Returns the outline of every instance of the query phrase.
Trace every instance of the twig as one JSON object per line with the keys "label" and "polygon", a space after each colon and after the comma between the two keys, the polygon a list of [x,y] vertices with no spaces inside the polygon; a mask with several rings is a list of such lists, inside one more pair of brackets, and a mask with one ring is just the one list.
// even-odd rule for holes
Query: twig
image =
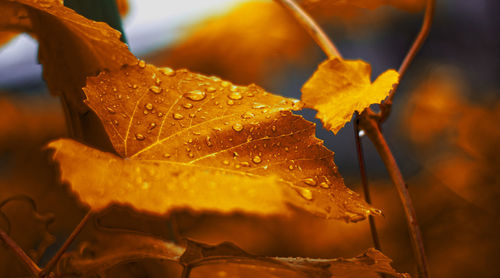
{"label": "twig", "polygon": [[[427,0],[425,12],[422,25],[420,30],[416,38],[411,47],[400,66],[398,72],[400,76],[400,80],[402,79],[414,58],[423,45],[430,31],[432,24],[434,16],[435,4],[436,0]],[[381,107],[381,111],[380,122],[384,122],[388,117],[391,111],[392,104],[395,93],[398,85],[397,84],[393,90],[390,93],[386,100],[382,103]]]}
{"label": "twig", "polygon": [[[385,111],[378,115],[369,108],[366,108],[361,115],[359,124],[366,133],[376,148],[383,161],[390,176],[399,193],[399,196],[404,208],[410,233],[411,240],[414,252],[417,262],[419,277],[424,278],[428,278],[429,274],[427,260],[425,255],[421,233],[416,218],[416,214],[404,180],[397,164],[381,132],[379,125],[382,119],[381,114],[389,115]],[[340,57],[334,45],[317,24],[292,0],[276,0],[283,4],[296,18],[309,33],[323,50],[329,58]],[[423,43],[429,31],[430,26],[432,22],[435,0],[427,0],[427,6],[422,29],[399,70],[404,74],[410,63]],[[392,96],[386,102],[386,110],[390,111]],[[394,95],[396,89],[395,87],[389,95]],[[384,109],[383,104],[380,108]]]}
{"label": "twig", "polygon": [[[357,111],[355,114],[355,118],[353,126],[354,131],[357,154],[361,179],[363,188],[365,201],[369,204],[371,204],[371,200],[366,172],[363,149],[361,143],[359,133],[360,129],[359,128],[359,114]],[[374,218],[372,215],[369,215],[369,223],[373,242],[374,246],[377,250],[382,251]]]}
{"label": "twig", "polygon": [[360,118],[359,126],[363,129],[374,145],[386,168],[392,181],[396,187],[405,212],[412,245],[417,262],[419,277],[425,278],[429,277],[429,274],[427,260],[425,254],[421,232],[416,217],[416,213],[412,201],[400,170],[393,155],[390,150],[385,139],[381,133],[378,120],[378,116],[370,110],[365,110]]}
{"label": "twig", "polygon": [[8,247],[14,252],[21,262],[23,262],[29,270],[35,277],[39,277],[41,270],[38,266],[23,250],[15,241],[11,238],[0,228],[0,239],[5,242]]}
{"label": "twig", "polygon": [[41,276],[41,277],[45,277],[46,274],[47,276],[51,272],[62,256],[73,242],[76,237],[81,231],[92,215],[92,211],[89,211],[75,228],[58,251],[57,252],[50,260],[46,265],[42,271]]}
{"label": "twig", "polygon": [[324,32],[308,14],[299,6],[292,0],[275,0],[279,3],[293,15],[296,19],[315,41],[325,53],[329,58],[340,57],[341,59],[341,55],[335,46],[329,38]]}

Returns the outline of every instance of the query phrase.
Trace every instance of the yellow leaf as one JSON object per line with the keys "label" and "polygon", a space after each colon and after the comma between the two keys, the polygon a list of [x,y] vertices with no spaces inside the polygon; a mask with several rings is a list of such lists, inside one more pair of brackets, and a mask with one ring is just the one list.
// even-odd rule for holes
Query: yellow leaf
{"label": "yellow leaf", "polygon": [[318,112],[316,117],[320,119],[326,128],[330,130],[335,134],[351,119],[354,112],[357,111],[361,112],[372,104],[379,103],[387,97],[394,85],[398,83],[399,75],[395,70],[389,70],[380,75],[373,83],[370,81],[371,69],[370,65],[360,60],[356,61],[351,61],[334,58],[320,64],[317,70],[310,79],[306,82],[302,88],[302,100],[307,107],[317,110]]}
{"label": "yellow leaf", "polygon": [[355,221],[380,212],[363,202],[359,196],[345,187],[333,161],[333,153],[324,147],[321,141],[314,137],[315,126],[300,116],[293,115],[290,110],[297,108],[296,101],[271,94],[255,85],[237,86],[216,77],[208,77],[183,70],[158,69],[141,61],[136,65],[126,66],[117,71],[101,73],[98,77],[89,78],[84,90],[87,96],[86,102],[101,119],[116,151],[125,161],[116,156],[89,149],[66,140],[53,142],[50,146],[56,149],[55,159],[60,161],[63,178],[70,181],[73,188],[85,202],[98,209],[111,202],[131,203],[137,209],[158,213],[166,213],[173,209],[186,207],[196,210],[211,210],[226,212],[237,210],[265,214],[287,213],[287,204],[327,217]]}

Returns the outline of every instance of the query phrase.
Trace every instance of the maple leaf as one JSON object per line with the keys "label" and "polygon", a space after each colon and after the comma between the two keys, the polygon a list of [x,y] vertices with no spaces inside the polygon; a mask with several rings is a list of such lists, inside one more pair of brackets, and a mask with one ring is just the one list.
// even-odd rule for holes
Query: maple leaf
{"label": "maple leaf", "polygon": [[317,110],[318,112],[316,117],[320,119],[326,128],[330,130],[335,134],[351,119],[354,112],[357,111],[361,112],[372,104],[379,103],[387,97],[394,85],[399,82],[399,74],[393,70],[389,70],[380,75],[373,83],[370,81],[371,69],[370,65],[360,60],[355,61],[343,60],[339,58],[333,58],[320,64],[317,70],[309,80],[302,86],[302,100],[307,107]]}
{"label": "maple leaf", "polygon": [[78,111],[67,111],[73,113],[77,112],[84,113],[89,109],[83,103],[84,95],[81,89],[85,84],[87,76],[95,75],[104,69],[113,70],[127,63],[135,63],[137,59],[128,49],[127,45],[119,41],[121,34],[104,23],[90,20],[65,7],[60,0],[0,0],[0,29],[30,31],[39,42],[39,50],[38,57],[43,66],[43,76],[51,92],[62,96],[65,102],[69,103]]}
{"label": "maple leaf", "polygon": [[303,54],[307,48],[313,46],[313,42],[297,22],[284,9],[274,2],[251,1],[239,4],[225,14],[216,16],[197,23],[188,30],[184,36],[174,46],[153,55],[148,59],[157,65],[164,65],[177,68],[188,68],[193,71],[208,74],[215,74],[236,83],[245,84],[266,78],[286,62],[296,59],[303,59]]}
{"label": "maple leaf", "polygon": [[286,203],[326,217],[354,221],[364,219],[367,215],[381,213],[361,200],[359,196],[345,187],[333,161],[333,153],[324,147],[321,141],[314,137],[315,125],[290,112],[297,107],[296,101],[271,94],[255,85],[237,86],[216,77],[208,77],[185,70],[158,69],[141,61],[137,65],[125,66],[118,71],[101,73],[97,78],[89,78],[84,90],[87,96],[86,102],[100,118],[116,151],[121,157],[89,148],[69,140],[55,141],[48,146],[55,149],[54,158],[60,162],[63,181],[67,179],[82,199],[98,210],[113,201],[132,204],[136,209],[163,214],[175,208],[187,207],[196,210],[212,210],[223,212],[238,210],[266,214],[286,213]]}
{"label": "maple leaf", "polygon": [[[126,262],[132,262],[139,263],[145,260],[160,260],[164,262],[173,262],[191,270],[190,277],[217,277],[221,273],[226,273],[228,277],[336,277],[340,278],[349,277],[365,277],[379,273],[387,274],[393,277],[409,277],[408,275],[398,273],[390,266],[391,260],[375,249],[369,249],[355,258],[319,259],[270,257],[258,256],[248,253],[232,243],[226,242],[216,245],[209,245],[194,241],[188,239],[186,248],[153,237],[134,234],[116,234],[112,236],[99,236],[97,242],[86,244],[84,248],[79,251],[66,254],[59,264],[58,274],[63,275],[74,273],[87,276],[94,274],[102,274]],[[83,253],[90,253],[94,254],[93,258],[86,257]],[[131,244],[123,244],[124,241]]]}

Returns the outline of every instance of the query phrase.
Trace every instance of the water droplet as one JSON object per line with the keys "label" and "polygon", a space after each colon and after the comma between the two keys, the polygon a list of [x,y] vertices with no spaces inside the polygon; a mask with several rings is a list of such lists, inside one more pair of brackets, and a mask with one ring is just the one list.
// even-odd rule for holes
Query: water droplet
{"label": "water droplet", "polygon": [[190,152],[189,154],[188,152],[188,156],[191,158],[194,158],[194,154]]}
{"label": "water droplet", "polygon": [[268,107],[267,105],[258,103],[253,103],[255,104],[251,107],[255,109],[260,109]]}
{"label": "water droplet", "polygon": [[226,104],[230,106],[234,105],[234,101],[230,99],[229,100],[228,99],[226,103],[228,103]]}
{"label": "water droplet", "polygon": [[145,136],[144,135],[140,133],[136,133],[135,136],[136,140],[141,141],[145,140]]}
{"label": "water droplet", "polygon": [[240,162],[240,165],[244,167],[249,167],[250,165],[248,162],[244,161],[245,162]]}
{"label": "water droplet", "polygon": [[252,113],[247,111],[248,112],[246,112],[240,116],[244,119],[251,119],[255,117],[256,116]]}
{"label": "water droplet", "polygon": [[193,106],[193,104],[191,103],[184,103],[182,106],[187,109],[191,109]]}
{"label": "water droplet", "polygon": [[243,129],[243,128],[242,124],[238,123],[236,123],[232,126],[233,130],[234,130],[238,132],[242,131]]}
{"label": "water droplet", "polygon": [[160,111],[157,115],[158,117],[162,117],[163,115],[162,111],[161,113]]}
{"label": "water droplet", "polygon": [[118,124],[120,123],[116,120],[113,120],[113,124],[116,126],[120,125]]}
{"label": "water droplet", "polygon": [[294,166],[293,165],[289,165],[288,169],[289,167],[289,170],[293,170],[294,168]]}
{"label": "water droplet", "polygon": [[148,110],[152,110],[153,108],[153,104],[149,103],[145,104],[144,107]]}
{"label": "water droplet", "polygon": [[161,83],[161,79],[157,78],[155,80],[155,84],[158,85],[162,84]]}
{"label": "water droplet", "polygon": [[243,98],[244,97],[240,94],[242,93],[236,92],[232,92],[228,95],[228,99],[229,98],[233,100],[239,100]]}
{"label": "water droplet", "polygon": [[307,178],[302,181],[308,185],[312,186],[316,186],[316,181],[312,178]]}
{"label": "water droplet", "polygon": [[298,191],[301,196],[305,199],[309,201],[311,201],[313,199],[313,195],[311,191],[311,190],[304,188],[299,188],[299,190]]}
{"label": "water droplet", "polygon": [[106,107],[106,110],[111,114],[115,114],[116,112],[113,108],[109,107]]}
{"label": "water droplet", "polygon": [[330,188],[330,185],[326,182],[321,182],[319,186],[326,189]]}
{"label": "water droplet", "polygon": [[165,68],[160,68],[159,71],[163,74],[167,76],[171,76],[170,77],[175,75],[176,74],[175,70],[172,70],[174,69],[167,67],[163,67]]}
{"label": "water droplet", "polygon": [[146,66],[146,62],[144,60],[140,60],[138,63],[138,66],[141,68],[145,68]]}
{"label": "water droplet", "polygon": [[224,165],[229,165],[229,161],[225,160],[222,162]]}
{"label": "water droplet", "polygon": [[167,153],[166,153],[162,156],[165,158],[170,158],[171,155]]}
{"label": "water droplet", "polygon": [[222,81],[221,84],[221,86],[226,87],[228,87],[232,85],[230,82],[226,81]]}
{"label": "water droplet", "polygon": [[189,114],[190,119],[191,118],[194,118],[196,116],[194,115],[196,114],[193,113]]}
{"label": "water droplet", "polygon": [[205,140],[207,145],[207,146],[211,147],[212,145],[212,144],[210,136],[206,136]]}
{"label": "water droplet", "polygon": [[157,126],[156,123],[152,122],[149,124],[149,129],[151,130],[155,128]]}
{"label": "water droplet", "polygon": [[365,131],[363,130],[359,130],[359,134],[358,132],[359,137],[363,137],[365,135]]}
{"label": "water droplet", "polygon": [[271,128],[273,132],[276,132],[277,129],[276,126],[272,126],[272,128]]}
{"label": "water droplet", "polygon": [[206,95],[207,94],[203,91],[198,90],[195,90],[188,92],[184,94],[184,98],[185,97],[191,100],[196,101],[200,101],[204,99],[205,99]]}
{"label": "water droplet", "polygon": [[257,164],[261,163],[262,161],[260,157],[260,156],[257,155],[253,157],[252,161]]}
{"label": "water droplet", "polygon": [[208,93],[212,93],[216,92],[217,89],[215,87],[209,86],[211,87],[206,88],[206,90]]}
{"label": "water droplet", "polygon": [[180,120],[184,118],[185,117],[181,114],[177,113],[173,113],[173,118],[176,120]]}
{"label": "water droplet", "polygon": [[156,94],[160,94],[162,92],[162,88],[157,86],[153,86],[155,85],[151,86],[149,89],[152,93]]}

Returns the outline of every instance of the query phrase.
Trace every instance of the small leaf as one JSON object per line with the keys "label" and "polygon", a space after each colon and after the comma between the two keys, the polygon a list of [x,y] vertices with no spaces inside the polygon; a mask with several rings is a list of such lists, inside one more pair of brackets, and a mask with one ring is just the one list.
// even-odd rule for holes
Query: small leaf
{"label": "small leaf", "polygon": [[60,162],[63,179],[69,181],[81,198],[97,210],[111,202],[130,203],[137,209],[157,213],[166,213],[175,208],[228,212],[236,210],[264,214],[288,213],[286,206],[290,204],[324,217],[354,221],[364,219],[367,215],[381,213],[368,205],[355,193],[345,187],[333,161],[333,153],[324,147],[321,141],[314,137],[315,129],[313,124],[290,112],[297,107],[296,101],[271,94],[255,85],[237,86],[216,77],[208,77],[183,70],[160,69],[140,61],[138,65],[124,67],[118,71],[103,73],[95,78],[90,78],[84,90],[87,96],[86,102],[101,119],[115,149],[125,160],[113,155],[88,148],[68,140],[59,140],[49,145],[56,150],[54,158]]}
{"label": "small leaf", "polygon": [[302,100],[308,108],[312,108],[318,111],[317,116],[322,122],[326,128],[330,130],[335,134],[351,119],[354,112],[357,111],[361,112],[372,104],[379,103],[387,97],[394,85],[398,83],[399,75],[395,70],[389,70],[380,75],[373,83],[370,81],[371,69],[370,65],[360,60],[356,61],[343,60],[338,58],[333,58],[320,64],[317,70],[310,79],[306,82],[302,88]]}

